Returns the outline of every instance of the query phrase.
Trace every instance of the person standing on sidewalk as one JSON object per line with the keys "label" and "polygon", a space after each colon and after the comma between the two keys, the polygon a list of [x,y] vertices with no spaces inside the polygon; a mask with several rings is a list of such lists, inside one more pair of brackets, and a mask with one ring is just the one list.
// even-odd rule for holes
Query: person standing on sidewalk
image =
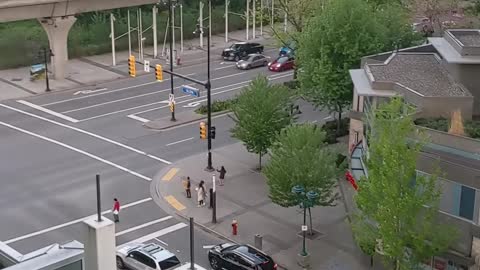
{"label": "person standing on sidewalk", "polygon": [[206,191],[205,192],[204,182],[202,179],[197,189],[196,188],[197,192],[198,207],[201,207],[205,205]]}
{"label": "person standing on sidewalk", "polygon": [[216,171],[220,173],[219,177],[220,181],[220,185],[223,186],[224,184],[224,180],[226,172],[226,168],[225,170],[224,165],[223,167],[222,165],[220,170],[216,169],[218,170]]}
{"label": "person standing on sidewalk", "polygon": [[114,198],[114,203],[112,211],[114,218],[114,222],[119,222],[119,218],[120,204],[118,200],[116,199],[118,198]]}
{"label": "person standing on sidewalk", "polygon": [[185,188],[187,198],[191,198],[191,181],[189,176],[187,176],[187,177],[183,182],[184,190]]}

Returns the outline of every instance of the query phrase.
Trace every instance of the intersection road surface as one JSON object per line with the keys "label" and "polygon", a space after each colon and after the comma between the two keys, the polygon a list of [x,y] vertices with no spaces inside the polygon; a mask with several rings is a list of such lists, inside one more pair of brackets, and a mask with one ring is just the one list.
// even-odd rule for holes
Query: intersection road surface
{"label": "intersection road surface", "polygon": [[[109,82],[90,87],[36,96],[22,100],[11,100],[0,103],[0,151],[2,176],[0,194],[0,240],[22,253],[27,253],[54,243],[62,243],[74,239],[82,241],[85,236],[82,220],[95,214],[95,174],[101,174],[102,209],[106,217],[112,218],[110,210],[115,196],[123,206],[116,229],[117,246],[132,241],[155,242],[178,254],[182,261],[187,262],[189,257],[188,227],[185,222],[159,208],[151,198],[150,189],[152,178],[159,170],[180,159],[206,150],[206,143],[198,138],[198,122],[159,132],[145,128],[141,125],[146,121],[169,116],[168,100],[170,82],[168,75],[163,82],[156,82],[153,74]],[[266,67],[244,71],[237,70],[233,62],[224,62],[220,59],[214,59],[212,66],[212,100],[226,99],[235,95],[254,78],[260,74],[266,75],[273,84],[292,80],[293,72],[271,73]],[[206,94],[202,86],[193,86],[202,90],[200,97],[187,96],[180,92],[179,87],[190,82],[174,78],[176,107],[177,113],[194,109],[205,102]],[[208,265],[205,247],[223,242],[214,236],[196,229],[196,243],[197,263],[205,267]],[[213,119],[218,132],[213,147],[220,147],[236,142],[230,137],[229,130],[234,125],[228,117],[221,116]],[[174,70],[203,81],[206,77],[205,65],[193,65]],[[317,115],[312,110],[301,116],[306,119],[316,119]],[[270,50],[269,57],[275,57],[276,52]]]}

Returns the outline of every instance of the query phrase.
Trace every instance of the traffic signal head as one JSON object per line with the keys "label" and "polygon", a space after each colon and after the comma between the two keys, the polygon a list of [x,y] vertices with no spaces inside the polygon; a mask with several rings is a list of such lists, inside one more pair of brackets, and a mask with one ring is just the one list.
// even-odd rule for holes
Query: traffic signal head
{"label": "traffic signal head", "polygon": [[155,68],[155,72],[157,81],[163,81],[163,74],[162,65],[158,64],[157,64]]}
{"label": "traffic signal head", "polygon": [[200,138],[202,139],[206,139],[207,137],[206,130],[206,126],[205,122],[200,122]]}
{"label": "traffic signal head", "polygon": [[135,56],[131,55],[130,55],[128,59],[128,64],[129,74],[131,77],[135,77],[136,75],[136,69]]}
{"label": "traffic signal head", "polygon": [[212,139],[215,139],[216,131],[216,129],[213,125],[210,129],[210,135]]}

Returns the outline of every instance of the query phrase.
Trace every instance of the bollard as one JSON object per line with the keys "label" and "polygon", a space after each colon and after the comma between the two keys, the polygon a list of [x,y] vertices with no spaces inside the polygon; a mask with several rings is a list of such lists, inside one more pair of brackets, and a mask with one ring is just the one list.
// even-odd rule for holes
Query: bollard
{"label": "bollard", "polygon": [[256,234],[254,237],[254,244],[257,249],[262,250],[263,235],[262,237],[260,234]]}
{"label": "bollard", "polygon": [[210,209],[213,208],[213,188],[210,188],[209,191],[209,196],[210,194],[209,199],[209,207]]}
{"label": "bollard", "polygon": [[237,235],[238,233],[238,225],[237,220],[234,219],[232,222],[232,233],[233,235]]}

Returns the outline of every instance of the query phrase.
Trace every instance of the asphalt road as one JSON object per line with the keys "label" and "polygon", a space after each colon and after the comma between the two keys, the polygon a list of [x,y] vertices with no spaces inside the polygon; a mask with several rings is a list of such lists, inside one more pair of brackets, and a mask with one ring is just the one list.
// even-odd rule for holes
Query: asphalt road
{"label": "asphalt road", "polygon": [[[109,211],[116,196],[124,207],[120,216],[121,222],[116,226],[117,246],[132,241],[155,241],[168,249],[177,253],[182,261],[187,262],[189,257],[188,228],[184,221],[169,215],[154,203],[150,194],[151,179],[160,169],[177,160],[206,150],[206,142],[199,139],[198,122],[160,132],[144,128],[142,124],[146,121],[169,116],[168,100],[170,81],[156,82],[153,73],[151,75],[125,79],[101,84],[89,89],[79,89],[37,96],[22,100],[11,100],[0,103],[0,155],[0,170],[2,174],[0,194],[0,239],[23,254],[54,243],[62,243],[72,239],[83,241],[82,221],[95,213],[95,174],[101,174],[102,209]],[[264,68],[242,71],[236,69],[233,62],[224,62],[220,59],[214,59],[212,66],[212,99],[224,99],[234,96],[258,74],[265,74],[274,84],[292,80],[292,72],[273,73]],[[193,110],[205,100],[205,91],[197,98],[185,95],[178,90],[179,86],[190,83],[175,78],[175,96],[177,113],[188,110]],[[197,264],[207,267],[206,247],[223,241],[212,235],[196,229],[196,242]],[[217,136],[213,143],[214,148],[236,142],[228,133],[233,124],[229,117],[218,117],[212,120],[217,129]],[[301,120],[319,121],[328,118],[328,114],[312,110],[308,105],[302,103]],[[201,80],[206,78],[205,65],[193,65],[175,70]],[[276,53],[276,49],[265,52],[273,58]],[[111,213],[104,214],[111,219]]]}

